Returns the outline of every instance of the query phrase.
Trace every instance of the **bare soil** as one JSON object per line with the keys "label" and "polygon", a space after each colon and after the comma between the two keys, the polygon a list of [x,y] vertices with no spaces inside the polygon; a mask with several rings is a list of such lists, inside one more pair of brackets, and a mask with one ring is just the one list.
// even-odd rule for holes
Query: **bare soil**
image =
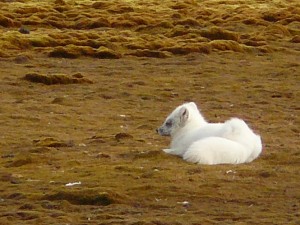
{"label": "bare soil", "polygon": [[[300,15],[300,3],[296,1],[270,1],[174,0],[68,1],[2,0],[0,4],[0,218],[0,224],[121,224],[131,225],[170,224],[300,224],[300,138]],[[168,146],[170,139],[156,135],[155,130],[176,106],[187,101],[195,101],[208,121],[221,122],[231,117],[241,117],[263,138],[263,154],[250,164],[208,166],[191,164],[160,151]]]}

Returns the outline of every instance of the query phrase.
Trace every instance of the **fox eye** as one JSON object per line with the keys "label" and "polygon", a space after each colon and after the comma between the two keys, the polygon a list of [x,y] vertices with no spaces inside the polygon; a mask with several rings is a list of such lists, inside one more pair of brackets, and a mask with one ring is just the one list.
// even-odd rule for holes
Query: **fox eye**
{"label": "fox eye", "polygon": [[166,126],[169,127],[173,126],[172,125],[172,121],[170,120],[166,122]]}

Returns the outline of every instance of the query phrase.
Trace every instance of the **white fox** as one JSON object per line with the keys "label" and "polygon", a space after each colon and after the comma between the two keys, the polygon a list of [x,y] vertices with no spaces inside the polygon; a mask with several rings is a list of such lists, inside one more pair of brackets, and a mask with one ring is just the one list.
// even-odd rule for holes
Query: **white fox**
{"label": "white fox", "polygon": [[179,106],[169,115],[161,127],[156,130],[161,136],[171,136],[172,139],[170,149],[164,149],[165,153],[181,156],[184,160],[195,163],[211,165],[218,164],[235,164],[251,162],[259,156],[262,150],[262,145],[260,136],[254,133],[243,120],[237,118],[233,118],[222,123],[209,123],[205,121],[194,102],[190,102]]}

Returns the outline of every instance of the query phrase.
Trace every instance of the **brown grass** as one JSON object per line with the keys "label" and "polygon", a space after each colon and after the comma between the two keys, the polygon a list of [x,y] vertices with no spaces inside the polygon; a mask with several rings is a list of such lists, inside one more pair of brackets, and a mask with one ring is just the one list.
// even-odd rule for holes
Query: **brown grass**
{"label": "brown grass", "polygon": [[46,75],[35,73],[29,73],[24,76],[24,78],[25,80],[36,83],[40,83],[48,85],[63,84],[67,84],[86,83],[93,83],[91,80],[81,77],[76,76],[78,75],[73,76],[69,76],[64,74],[56,74]]}
{"label": "brown grass", "polygon": [[[0,140],[1,152],[0,162],[5,171],[0,174],[0,182],[4,207],[0,208],[0,221],[6,224],[25,224],[29,222],[39,224],[53,224],[58,218],[49,215],[59,212],[61,222],[85,223],[87,215],[93,223],[111,223],[111,217],[118,218],[125,224],[139,223],[150,224],[156,223],[173,224],[217,224],[222,220],[229,224],[242,223],[273,223],[274,217],[281,224],[298,221],[298,205],[299,190],[298,153],[299,119],[297,115],[299,108],[297,83],[299,64],[296,54],[288,54],[277,52],[259,56],[252,53],[229,51],[225,53],[213,52],[207,55],[196,53],[160,59],[127,57],[116,60],[74,59],[61,59],[31,56],[25,63],[17,64],[12,60],[0,61],[3,96],[1,102],[1,133],[6,136]],[[177,157],[165,154],[160,150],[168,146],[169,140],[158,136],[155,131],[169,112],[181,102],[196,100],[208,121],[219,122],[235,116],[245,119],[255,131],[262,135],[264,148],[262,155],[252,163],[241,165],[230,165],[208,166],[190,164]],[[82,80],[88,78],[93,80],[93,85],[63,85],[67,81],[73,84],[73,79]],[[57,85],[44,85],[19,79],[26,73],[35,75],[33,80]],[[65,184],[79,181],[80,185],[66,188]],[[63,76],[56,79],[59,71]]]}
{"label": "brown grass", "polygon": [[121,55],[114,51],[103,46],[100,46],[96,51],[94,55],[94,57],[100,58],[103,59],[117,59],[121,57]]}
{"label": "brown grass", "polygon": [[[260,52],[262,47],[277,50],[290,49],[289,40],[296,40],[300,33],[299,28],[298,4],[292,2],[287,5],[283,3],[279,6],[275,4],[270,4],[267,11],[260,3],[248,2],[231,2],[226,4],[221,1],[200,3],[196,1],[190,2],[181,2],[167,1],[163,5],[154,0],[147,3],[143,3],[123,1],[119,2],[93,1],[88,0],[80,3],[63,1],[42,2],[30,1],[26,4],[15,2],[11,4],[3,4],[2,13],[0,17],[0,25],[8,29],[3,33],[0,43],[2,49],[10,48],[10,49],[49,53],[50,56],[72,58],[77,58],[83,56],[102,58],[117,58],[134,54],[138,57],[156,57],[153,53],[132,52],[132,46],[139,46],[145,34],[149,35],[144,42],[148,42],[159,39],[163,40],[164,46],[153,49],[145,43],[135,49],[140,49],[144,52],[154,52],[166,48],[177,46],[184,46],[188,49],[197,40],[210,45],[209,41],[222,40],[234,41],[238,43],[243,43],[253,48],[253,52]],[[25,24],[31,32],[31,35],[25,36],[16,35],[13,30]],[[252,42],[257,35],[264,36],[265,43]],[[226,51],[233,47],[221,45],[213,50]],[[102,53],[96,50],[101,46],[108,47],[110,53]],[[128,33],[126,42],[120,37],[122,33]],[[182,50],[180,54],[188,54],[195,51],[188,51]],[[94,51],[83,49],[87,46],[92,47]],[[114,47],[102,44],[109,41]],[[90,33],[97,37],[90,38]],[[205,50],[206,55],[212,51]],[[159,59],[162,54],[156,54]],[[179,50],[174,52],[179,55]],[[269,46],[271,41],[273,46]]]}
{"label": "brown grass", "polygon": [[201,36],[205,37],[211,40],[228,40],[239,41],[239,34],[232,32],[224,30],[218,27],[213,27],[208,30],[204,30],[200,31]]}
{"label": "brown grass", "polygon": [[60,191],[56,193],[52,194],[48,194],[44,197],[42,197],[43,200],[58,201],[66,200],[71,203],[73,204],[80,205],[88,205],[107,206],[113,204],[120,203],[123,198],[115,193],[102,192],[98,193],[99,192],[91,190],[80,191],[76,190],[64,191]]}

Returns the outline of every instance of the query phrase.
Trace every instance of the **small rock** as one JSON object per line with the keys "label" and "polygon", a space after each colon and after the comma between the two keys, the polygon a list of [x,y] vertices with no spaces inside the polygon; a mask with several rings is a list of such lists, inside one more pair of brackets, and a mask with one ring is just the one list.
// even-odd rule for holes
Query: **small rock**
{"label": "small rock", "polygon": [[19,32],[23,34],[30,34],[30,30],[26,27],[23,26],[19,28]]}

